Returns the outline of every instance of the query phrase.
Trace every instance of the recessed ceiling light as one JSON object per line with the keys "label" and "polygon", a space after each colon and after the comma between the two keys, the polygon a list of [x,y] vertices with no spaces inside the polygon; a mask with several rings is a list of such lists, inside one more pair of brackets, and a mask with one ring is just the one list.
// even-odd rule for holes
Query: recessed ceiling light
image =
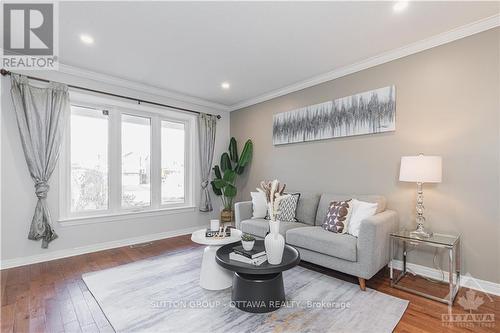
{"label": "recessed ceiling light", "polygon": [[87,34],[80,34],[80,40],[84,43],[89,45],[94,43],[94,41],[93,37]]}
{"label": "recessed ceiling light", "polygon": [[222,82],[221,84],[221,88],[226,90],[230,88],[230,84],[227,82]]}
{"label": "recessed ceiling light", "polygon": [[394,13],[395,12],[401,12],[405,10],[408,6],[408,1],[397,1],[393,6]]}

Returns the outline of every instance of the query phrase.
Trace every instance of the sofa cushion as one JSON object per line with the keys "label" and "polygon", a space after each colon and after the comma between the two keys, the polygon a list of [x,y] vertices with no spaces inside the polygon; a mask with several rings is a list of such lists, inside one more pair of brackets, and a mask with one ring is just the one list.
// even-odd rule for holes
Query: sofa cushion
{"label": "sofa cushion", "polygon": [[367,195],[345,194],[337,194],[325,193],[321,195],[317,211],[315,223],[319,227],[324,221],[330,205],[331,201],[342,201],[355,198],[361,201],[369,202],[378,204],[376,214],[385,211],[386,206],[386,202],[385,197],[378,195]]}
{"label": "sofa cushion", "polygon": [[[264,238],[269,230],[269,221],[264,219],[248,219],[250,220],[245,220],[241,222],[241,230],[242,232],[251,234],[258,237]],[[280,226],[279,231],[284,237],[287,231],[296,228],[307,227],[307,225],[303,223],[297,222],[280,222]]]}
{"label": "sofa cushion", "polygon": [[286,231],[298,228],[303,228],[308,227],[308,225],[304,223],[298,222],[280,222],[279,233],[286,237]]}
{"label": "sofa cushion", "polygon": [[241,221],[240,226],[242,233],[246,233],[263,238],[267,233],[269,230],[269,221],[264,219],[247,219],[249,220],[245,220]]}
{"label": "sofa cushion", "polygon": [[299,191],[289,191],[292,193],[300,193],[300,198],[297,205],[296,215],[296,219],[300,222],[310,225],[314,225],[318,206],[320,199],[320,194],[316,193]]}
{"label": "sofa cushion", "polygon": [[324,230],[322,227],[317,226],[315,227],[306,227],[289,230],[286,234],[286,242],[291,245],[310,250],[353,262],[357,261],[357,238],[351,235],[335,233]]}

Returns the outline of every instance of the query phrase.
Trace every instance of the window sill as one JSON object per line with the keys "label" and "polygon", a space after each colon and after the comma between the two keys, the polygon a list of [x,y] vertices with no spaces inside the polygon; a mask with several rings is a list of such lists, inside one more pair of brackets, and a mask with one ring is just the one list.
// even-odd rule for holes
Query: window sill
{"label": "window sill", "polygon": [[91,216],[76,217],[62,218],[58,220],[59,225],[64,226],[72,226],[89,224],[109,222],[151,217],[184,213],[189,212],[194,212],[197,208],[194,206],[185,206],[181,207],[163,208],[159,209],[147,210],[135,212],[123,212],[103,215]]}

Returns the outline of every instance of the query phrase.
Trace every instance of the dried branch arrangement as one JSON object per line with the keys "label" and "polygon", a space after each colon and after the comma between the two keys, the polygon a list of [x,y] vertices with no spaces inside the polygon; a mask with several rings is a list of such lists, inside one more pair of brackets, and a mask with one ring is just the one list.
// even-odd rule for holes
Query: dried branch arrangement
{"label": "dried branch arrangement", "polygon": [[288,197],[288,195],[284,195],[284,191],[286,187],[286,184],[282,184],[276,179],[272,181],[262,181],[260,184],[260,188],[257,188],[258,191],[264,193],[265,195],[268,207],[269,217],[271,221],[276,221],[278,214],[279,216],[279,211],[280,201]]}

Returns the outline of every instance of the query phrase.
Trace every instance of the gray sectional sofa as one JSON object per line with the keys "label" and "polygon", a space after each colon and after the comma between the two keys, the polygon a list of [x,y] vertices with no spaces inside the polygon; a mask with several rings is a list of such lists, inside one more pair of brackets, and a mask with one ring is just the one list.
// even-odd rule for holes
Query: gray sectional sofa
{"label": "gray sectional sofa", "polygon": [[[299,250],[302,260],[316,264],[358,277],[360,288],[365,291],[365,280],[369,279],[389,262],[389,233],[398,229],[398,216],[396,212],[386,209],[386,201],[383,196],[373,195],[349,195],[325,193],[321,194],[297,191],[301,194],[298,204],[296,214],[297,222],[281,222],[280,227],[280,232],[285,238],[286,242]],[[358,238],[348,234],[339,234],[323,230],[321,226],[325,218],[330,202],[349,199],[356,198],[362,201],[378,203],[377,213],[373,216],[362,221]],[[252,201],[235,203],[235,215],[236,227],[246,233],[251,234],[259,238],[264,238],[269,229],[267,219],[252,219]]]}

